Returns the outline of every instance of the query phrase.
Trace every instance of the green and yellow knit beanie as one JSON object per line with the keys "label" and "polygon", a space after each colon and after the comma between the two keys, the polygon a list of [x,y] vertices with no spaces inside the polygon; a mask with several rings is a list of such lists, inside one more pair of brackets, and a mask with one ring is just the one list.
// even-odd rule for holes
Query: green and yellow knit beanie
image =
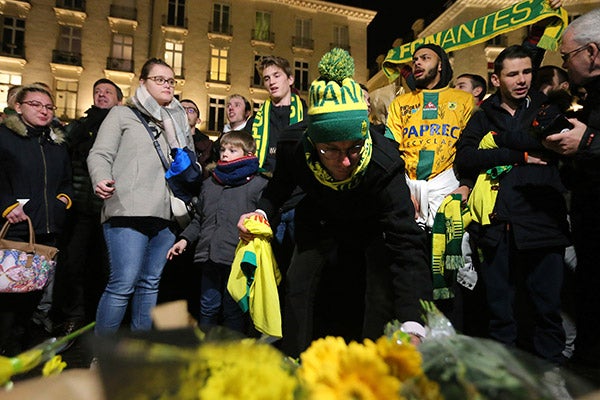
{"label": "green and yellow knit beanie", "polygon": [[308,111],[308,123],[307,134],[313,143],[320,143],[364,139],[368,136],[369,124],[367,106],[360,85],[352,78],[354,74],[354,60],[347,51],[339,48],[334,48],[322,57],[318,66],[320,77],[312,82],[309,92]]}

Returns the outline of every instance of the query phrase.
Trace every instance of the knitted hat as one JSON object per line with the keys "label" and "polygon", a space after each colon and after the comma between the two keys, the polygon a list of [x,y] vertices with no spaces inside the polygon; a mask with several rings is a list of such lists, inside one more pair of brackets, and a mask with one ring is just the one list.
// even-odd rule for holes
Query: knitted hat
{"label": "knitted hat", "polygon": [[432,89],[438,89],[446,87],[452,79],[453,71],[447,54],[443,48],[433,43],[426,43],[428,44],[423,44],[417,47],[414,52],[413,55],[419,50],[425,48],[429,49],[433,51],[437,54],[441,61],[442,65],[440,75],[440,82]]}
{"label": "knitted hat", "polygon": [[366,139],[369,127],[367,106],[360,85],[352,77],[354,73],[354,60],[347,51],[339,48],[334,48],[322,57],[318,66],[320,77],[312,82],[309,92],[308,111],[308,124],[307,133],[310,139],[315,143]]}

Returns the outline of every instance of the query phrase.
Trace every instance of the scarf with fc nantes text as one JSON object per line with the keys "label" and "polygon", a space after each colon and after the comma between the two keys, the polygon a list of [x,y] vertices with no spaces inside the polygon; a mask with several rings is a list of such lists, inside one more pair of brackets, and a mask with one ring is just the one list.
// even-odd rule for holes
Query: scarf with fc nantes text
{"label": "scarf with fc nantes text", "polygon": [[398,78],[400,71],[399,66],[410,62],[416,48],[426,43],[434,43],[440,46],[447,52],[463,49],[486,41],[496,36],[530,25],[547,18],[555,19],[547,25],[537,46],[549,50],[557,50],[560,37],[568,22],[566,10],[562,7],[555,9],[551,8],[547,0],[527,0],[515,4],[496,12],[430,35],[390,49],[383,63],[383,70],[391,83]]}

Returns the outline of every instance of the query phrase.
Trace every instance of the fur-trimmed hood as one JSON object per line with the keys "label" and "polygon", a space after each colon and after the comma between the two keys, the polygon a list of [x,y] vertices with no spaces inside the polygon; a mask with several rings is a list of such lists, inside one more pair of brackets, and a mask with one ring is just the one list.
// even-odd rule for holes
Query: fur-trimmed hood
{"label": "fur-trimmed hood", "polygon": [[[27,127],[18,114],[14,114],[6,117],[2,122],[5,126],[17,134],[24,137],[27,136]],[[50,133],[48,136],[49,140],[57,144],[62,144],[66,142],[65,133],[62,127],[57,125],[53,120],[50,127]]]}

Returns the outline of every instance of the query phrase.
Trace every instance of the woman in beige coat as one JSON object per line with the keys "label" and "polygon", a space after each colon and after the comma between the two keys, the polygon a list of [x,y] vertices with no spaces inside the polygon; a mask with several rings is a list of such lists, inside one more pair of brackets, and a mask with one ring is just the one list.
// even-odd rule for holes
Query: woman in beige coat
{"label": "woman in beige coat", "polygon": [[87,160],[91,178],[97,196],[104,200],[101,219],[109,255],[110,271],[109,280],[98,306],[96,317],[96,333],[100,335],[114,332],[119,329],[130,301],[131,305],[131,331],[150,330],[152,326],[150,311],[156,305],[160,280],[168,251],[175,239],[173,217],[171,212],[168,187],[165,178],[165,171],[146,128],[133,109],[137,109],[148,122],[164,154],[168,157],[171,148],[186,146],[193,150],[193,143],[184,109],[174,96],[174,73],[171,67],[162,60],[153,58],[147,61],[142,68],[140,75],[140,85],[126,106],[113,107],[101,126]]}

